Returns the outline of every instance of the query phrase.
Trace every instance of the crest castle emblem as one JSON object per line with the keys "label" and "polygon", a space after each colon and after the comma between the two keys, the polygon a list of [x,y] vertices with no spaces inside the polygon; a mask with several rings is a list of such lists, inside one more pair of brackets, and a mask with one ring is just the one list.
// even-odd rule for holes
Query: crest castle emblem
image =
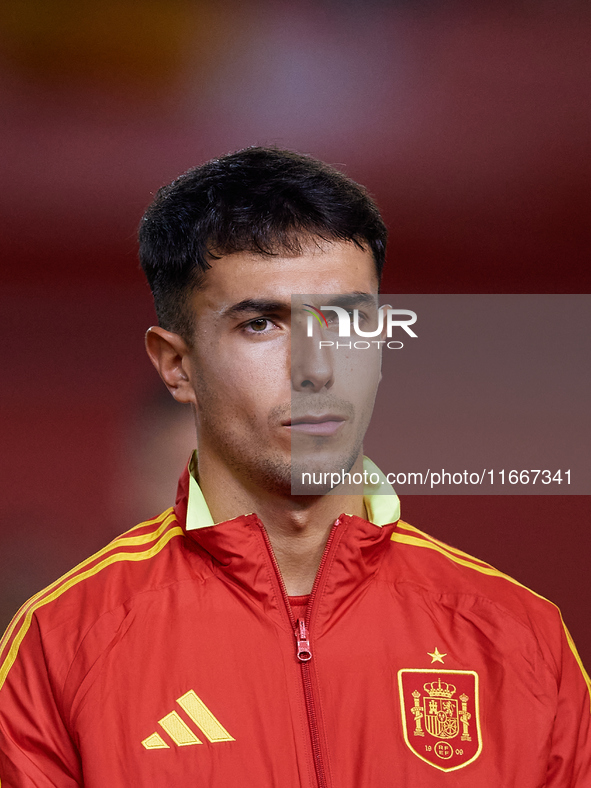
{"label": "crest castle emblem", "polygon": [[442,771],[449,772],[466,766],[478,757],[482,748],[479,714],[478,674],[473,671],[403,669],[398,672],[398,681],[405,741],[410,750],[422,760]]}

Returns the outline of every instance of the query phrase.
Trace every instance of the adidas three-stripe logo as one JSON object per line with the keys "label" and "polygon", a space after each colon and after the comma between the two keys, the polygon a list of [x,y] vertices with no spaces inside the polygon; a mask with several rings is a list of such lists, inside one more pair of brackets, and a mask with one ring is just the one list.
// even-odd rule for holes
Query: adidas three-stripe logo
{"label": "adidas three-stripe logo", "polygon": [[[176,701],[187,715],[211,743],[216,743],[224,741],[234,741],[234,739],[222,725],[193,690],[189,690]],[[177,747],[203,743],[177,712],[174,710],[159,720],[159,724]],[[161,737],[159,733],[155,732],[142,741],[142,745],[148,750],[170,748],[169,744]]]}

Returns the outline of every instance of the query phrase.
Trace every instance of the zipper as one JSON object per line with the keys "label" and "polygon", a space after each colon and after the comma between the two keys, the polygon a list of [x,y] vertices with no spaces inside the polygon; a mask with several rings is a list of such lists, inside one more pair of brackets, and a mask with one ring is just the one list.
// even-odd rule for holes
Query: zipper
{"label": "zipper", "polygon": [[312,656],[309,635],[309,627],[311,612],[321,576],[329,553],[336,529],[340,523],[340,517],[335,522],[329,534],[311,592],[306,612],[305,620],[299,619],[295,620],[285,585],[278,566],[267,532],[262,524],[260,526],[283,596],[286,609],[296,640],[296,656],[300,664],[311,741],[318,788],[328,788],[320,740],[318,716],[313,691],[310,663]]}
{"label": "zipper", "polygon": [[309,640],[309,634],[304,620],[298,619],[296,623],[295,636],[296,636],[297,646],[296,657],[302,663],[310,661],[312,657]]}

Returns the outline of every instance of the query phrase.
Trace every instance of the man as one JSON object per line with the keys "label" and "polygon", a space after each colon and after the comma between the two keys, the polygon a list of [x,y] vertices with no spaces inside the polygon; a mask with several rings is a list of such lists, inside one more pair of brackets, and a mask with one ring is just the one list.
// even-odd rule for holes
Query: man
{"label": "man", "polygon": [[[485,564],[433,539],[399,520],[398,500],[360,448],[379,379],[379,352],[368,355],[360,373],[353,353],[326,352],[301,338],[305,309],[325,315],[321,295],[304,302],[302,294],[321,294],[337,305],[375,314],[387,232],[373,202],[361,187],[320,162],[285,150],[250,148],[193,169],[159,192],[140,228],[140,257],[154,295],[159,324],[146,334],[147,351],[173,397],[194,407],[199,449],[181,478],[175,507],[126,533],[27,603],[6,632],[0,654],[0,776],[2,788],[61,786],[258,786],[342,788],[401,786],[580,788],[591,784],[590,694],[584,671],[556,607]],[[378,475],[377,490],[292,488],[294,467]]]}

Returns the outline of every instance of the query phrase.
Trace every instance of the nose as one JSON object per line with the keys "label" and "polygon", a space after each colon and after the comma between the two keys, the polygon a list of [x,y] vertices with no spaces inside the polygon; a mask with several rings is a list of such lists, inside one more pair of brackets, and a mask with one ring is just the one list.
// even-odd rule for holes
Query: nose
{"label": "nose", "polygon": [[293,339],[291,351],[291,382],[293,391],[313,393],[319,392],[324,389],[330,389],[334,382],[334,368],[332,347],[321,347],[318,337],[306,337],[300,336],[297,340]]}

